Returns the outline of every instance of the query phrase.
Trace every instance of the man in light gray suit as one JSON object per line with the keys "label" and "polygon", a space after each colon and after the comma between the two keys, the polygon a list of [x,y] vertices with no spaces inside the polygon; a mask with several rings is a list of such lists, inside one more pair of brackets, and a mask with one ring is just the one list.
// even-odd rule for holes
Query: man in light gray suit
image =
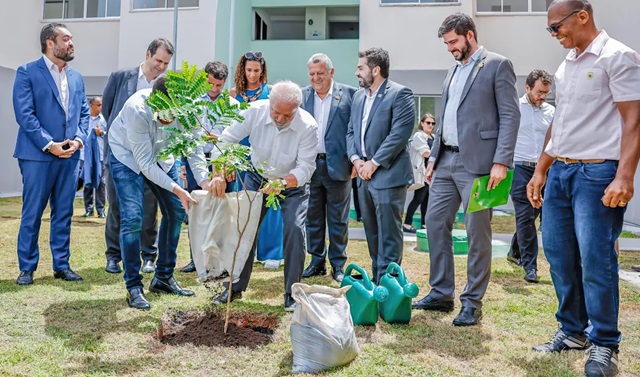
{"label": "man in light gray suit", "polygon": [[[506,176],[508,167],[512,165],[520,118],[515,72],[509,60],[478,45],[475,23],[471,17],[462,13],[456,13],[446,18],[438,32],[457,62],[449,71],[443,87],[443,119],[437,132],[427,167],[427,181],[430,185],[430,195],[426,221],[430,252],[430,293],[421,300],[414,303],[413,307],[419,309],[445,311],[454,311],[454,261],[451,236],[455,215],[462,201],[466,212],[473,179],[490,174],[488,189],[494,188]],[[491,209],[464,215],[469,247],[467,274],[468,281],[461,296],[462,309],[453,321],[455,326],[468,326],[477,324],[481,316],[482,299],[489,283],[491,263]]]}
{"label": "man in light gray suit", "polygon": [[[174,52],[173,44],[164,38],[159,38],[152,41],[147,49],[145,61],[138,67],[119,70],[111,74],[104,90],[102,113],[107,122],[107,131],[118,115],[129,97],[139,90],[151,88],[157,78],[165,72]],[[107,248],[105,253],[107,261],[106,271],[112,273],[120,273],[121,250],[119,238],[120,230],[120,214],[113,182],[109,173],[110,169],[108,162],[105,166],[105,176],[109,206],[105,230],[105,237]],[[141,232],[141,252],[143,260],[142,271],[146,273],[152,272],[156,269],[154,263],[157,257],[157,243],[158,225],[157,221],[158,203],[149,186],[145,184],[144,215]],[[109,161],[108,131],[104,145],[104,161]]]}
{"label": "man in light gray suit", "polygon": [[[312,256],[312,261],[303,273],[303,278],[326,274],[325,262],[327,249],[332,270],[332,276],[335,281],[341,282],[344,276],[343,268],[346,262],[346,248],[348,240],[348,222],[352,173],[353,167],[347,156],[346,136],[351,110],[352,98],[356,88],[333,81],[334,70],[331,59],[326,54],[314,54],[308,61],[308,72],[311,85],[302,89],[303,97],[302,108],[314,116],[318,125],[318,134],[319,142],[316,158],[316,169],[310,181],[310,194],[306,225],[308,251]],[[325,244],[325,235],[327,227],[329,231],[329,248]]]}
{"label": "man in light gray suit", "polygon": [[354,95],[347,135],[347,146],[348,154],[358,174],[358,194],[369,252],[372,260],[373,278],[377,284],[391,262],[401,263],[403,247],[402,214],[408,185],[413,184],[413,176],[409,155],[406,148],[415,123],[415,104],[411,90],[388,79],[389,69],[389,56],[387,51],[380,48],[371,48],[360,53],[356,74],[362,89]]}

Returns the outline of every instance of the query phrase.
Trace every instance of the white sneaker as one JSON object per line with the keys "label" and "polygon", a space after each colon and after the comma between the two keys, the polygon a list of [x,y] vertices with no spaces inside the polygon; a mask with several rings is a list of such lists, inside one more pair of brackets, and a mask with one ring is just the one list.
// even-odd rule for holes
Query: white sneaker
{"label": "white sneaker", "polygon": [[264,267],[268,269],[277,269],[279,268],[281,264],[281,260],[266,260],[265,263]]}

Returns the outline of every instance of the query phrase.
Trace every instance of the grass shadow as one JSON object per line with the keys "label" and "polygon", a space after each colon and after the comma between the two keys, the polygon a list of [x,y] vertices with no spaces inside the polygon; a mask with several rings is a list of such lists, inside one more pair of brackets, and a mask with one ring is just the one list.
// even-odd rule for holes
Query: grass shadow
{"label": "grass shadow", "polygon": [[582,376],[584,373],[579,373],[575,370],[574,365],[577,359],[582,358],[582,352],[566,352],[562,354],[539,354],[532,351],[530,355],[524,356],[514,356],[508,358],[508,362],[515,367],[523,370],[525,376],[544,376],[567,377],[573,377]]}
{"label": "grass shadow", "polygon": [[[126,301],[119,299],[76,300],[52,304],[44,310],[43,314],[45,321],[45,332],[48,336],[62,340],[66,348],[84,351],[98,351],[105,336],[111,333],[120,332],[152,333],[160,320],[147,313],[130,311],[127,315],[128,319],[119,320],[116,311],[127,308]],[[149,323],[155,323],[152,327]]]}
{"label": "grass shadow", "polygon": [[65,374],[70,375],[119,375],[121,376],[134,374],[134,373],[143,371],[148,365],[156,366],[153,359],[146,357],[133,358],[116,361],[110,361],[102,359],[100,356],[92,355],[87,355],[78,361],[79,365],[65,370]]}

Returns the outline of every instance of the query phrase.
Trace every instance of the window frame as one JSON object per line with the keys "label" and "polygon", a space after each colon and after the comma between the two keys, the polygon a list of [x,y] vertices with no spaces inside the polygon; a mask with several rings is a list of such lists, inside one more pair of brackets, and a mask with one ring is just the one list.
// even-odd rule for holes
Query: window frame
{"label": "window frame", "polygon": [[68,4],[70,0],[60,0],[55,3],[62,3],[61,14],[57,17],[49,18],[45,18],[45,8],[48,0],[43,0],[42,5],[42,21],[56,21],[63,20],[66,22],[93,21],[101,21],[120,20],[120,14],[117,16],[107,16],[108,12],[108,5],[110,1],[120,1],[120,6],[124,0],[105,0],[105,16],[101,17],[87,17],[87,12],[88,0],[83,0],[83,16],[75,18],[65,18],[64,16],[65,4]]}
{"label": "window frame", "polygon": [[[397,7],[428,6],[426,7],[433,6],[458,6],[462,5],[462,0],[458,0],[451,2],[447,1],[447,2],[442,1],[434,2],[421,2],[422,0],[405,0],[407,3],[383,3],[383,0],[379,0],[379,7]],[[410,3],[409,1],[414,1]]]}
{"label": "window frame", "polygon": [[[169,7],[168,4],[169,0],[163,0],[165,4],[165,7],[151,8],[135,8],[134,6],[135,0],[130,0],[130,12],[146,12],[169,11],[174,11],[174,6]],[[198,0],[198,6],[178,6],[178,10],[196,10],[200,8],[200,2],[203,0]]]}
{"label": "window frame", "polygon": [[[528,11],[525,12],[521,11],[516,12],[512,12],[498,11],[500,12],[492,11],[478,11],[478,1],[475,2],[475,14],[479,16],[487,15],[494,16],[513,15],[511,16],[536,15],[546,15],[547,11],[532,11],[533,5],[533,0],[526,0],[527,2]],[[504,0],[500,0],[502,9],[504,7]]]}

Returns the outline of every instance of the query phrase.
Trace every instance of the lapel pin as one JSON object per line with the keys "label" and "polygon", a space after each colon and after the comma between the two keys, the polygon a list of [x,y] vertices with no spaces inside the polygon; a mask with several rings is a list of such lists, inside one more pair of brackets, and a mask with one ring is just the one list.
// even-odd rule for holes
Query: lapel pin
{"label": "lapel pin", "polygon": [[483,68],[484,66],[484,61],[482,61],[481,63],[480,61],[479,68]]}
{"label": "lapel pin", "polygon": [[336,95],[333,97],[337,100],[341,99],[340,98],[340,95]]}
{"label": "lapel pin", "polygon": [[587,75],[588,78],[591,79],[593,78],[594,74],[593,72],[588,72]]}

